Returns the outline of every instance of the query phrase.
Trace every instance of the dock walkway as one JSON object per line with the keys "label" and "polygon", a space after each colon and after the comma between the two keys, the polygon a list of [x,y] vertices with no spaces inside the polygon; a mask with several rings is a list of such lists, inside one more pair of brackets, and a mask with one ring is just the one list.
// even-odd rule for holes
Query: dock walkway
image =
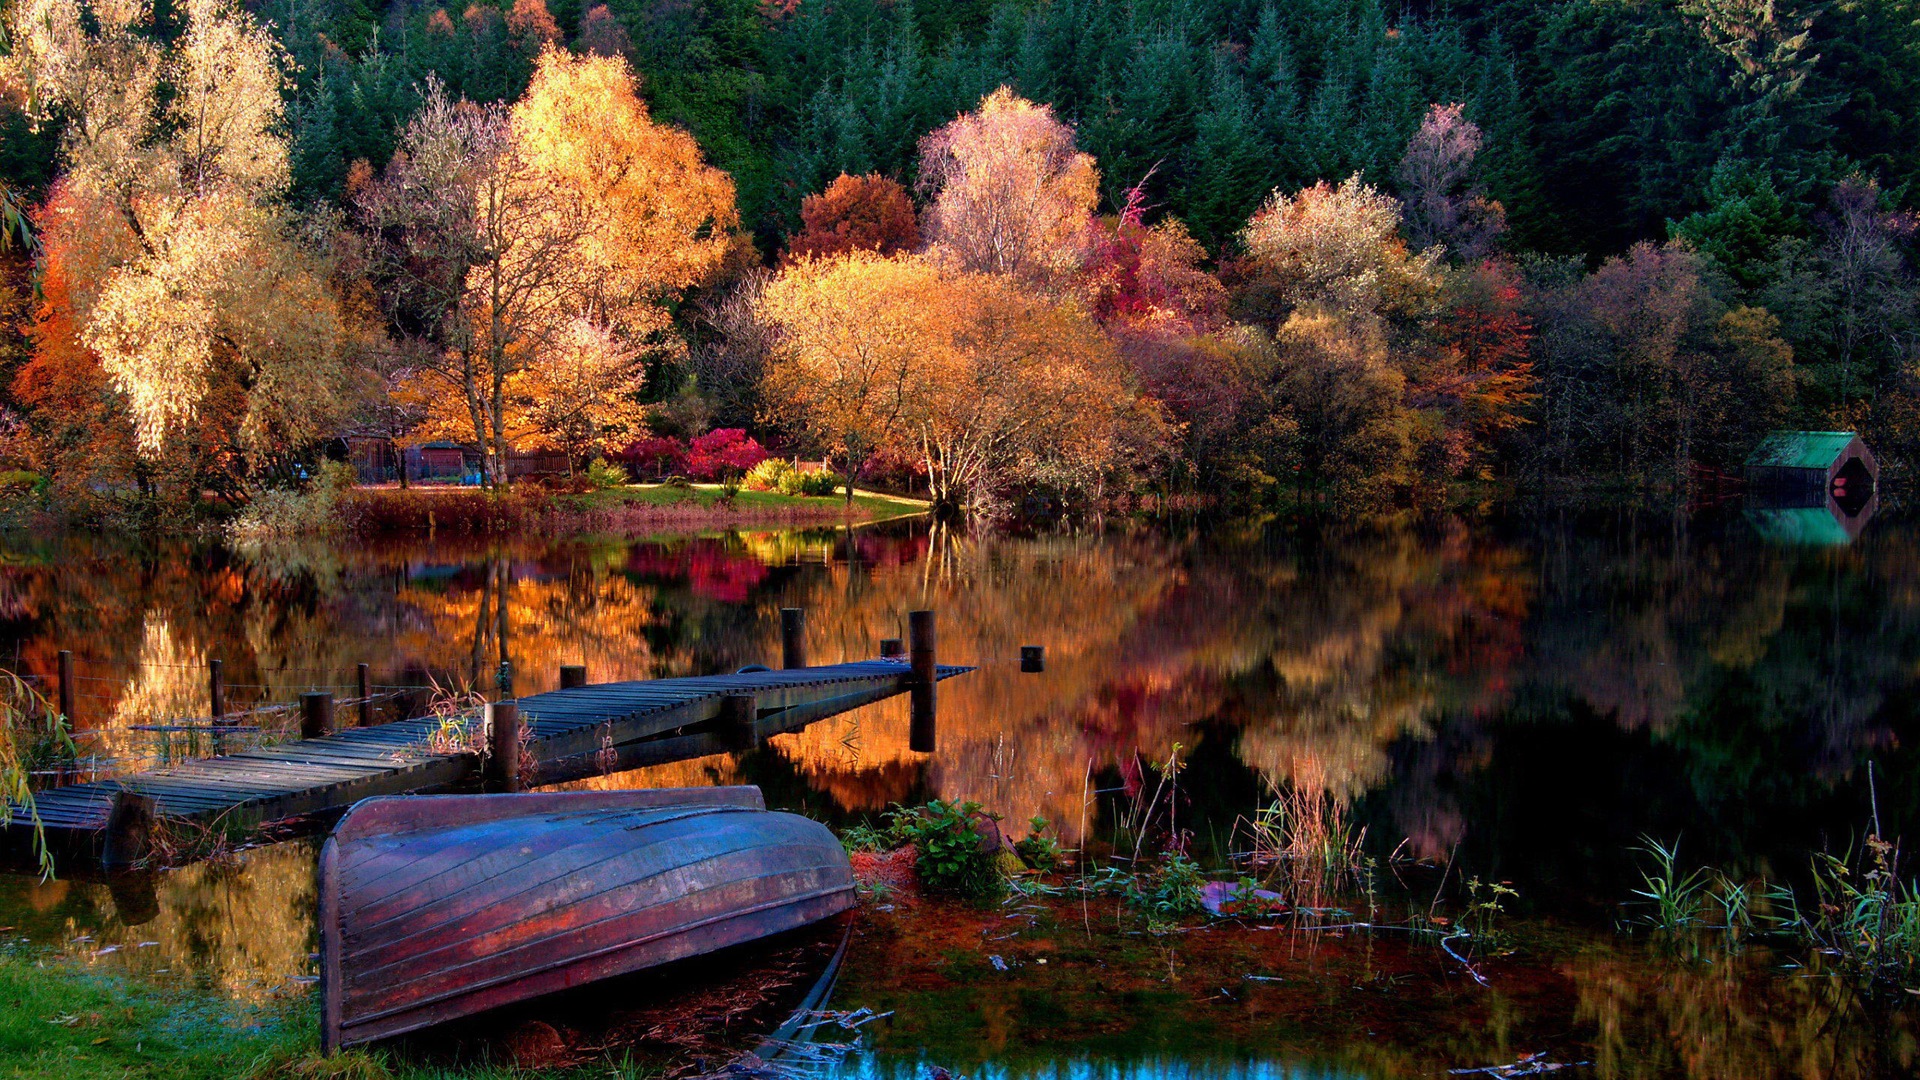
{"label": "dock walkway", "polygon": [[[904,658],[870,660],[807,668],[585,685],[517,699],[531,782],[552,783],[735,749],[910,690],[911,668]],[[481,759],[472,752],[433,752],[441,720],[430,716],[376,725],[189,762],[164,769],[44,791],[35,800],[38,817],[56,848],[88,843],[105,827],[118,794],[124,791],[152,798],[154,815],[229,831],[251,829],[265,822],[338,812],[368,797],[471,787],[480,781]],[[7,830],[16,843],[30,826],[24,809],[15,805]],[[941,681],[973,669],[942,665],[936,671]],[[751,730],[747,730],[741,698],[753,698]]]}

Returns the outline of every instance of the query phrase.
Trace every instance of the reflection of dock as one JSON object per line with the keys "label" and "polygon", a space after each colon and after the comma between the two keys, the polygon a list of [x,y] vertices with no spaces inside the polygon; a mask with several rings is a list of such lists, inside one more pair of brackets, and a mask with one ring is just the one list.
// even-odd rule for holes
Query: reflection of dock
{"label": "reflection of dock", "polygon": [[[703,677],[676,678],[578,686],[517,700],[522,761],[518,781],[544,784],[750,747],[767,738],[916,688],[915,668],[902,658]],[[347,730],[125,777],[44,791],[36,797],[36,810],[55,850],[96,855],[115,803],[127,804],[122,792],[147,797],[162,829],[172,820],[226,835],[249,832],[265,822],[338,812],[369,796],[477,788],[483,778],[481,757],[447,747],[439,718],[427,717]],[[7,832],[16,849],[31,827],[17,805]],[[940,665],[936,679],[949,678],[972,669]]]}

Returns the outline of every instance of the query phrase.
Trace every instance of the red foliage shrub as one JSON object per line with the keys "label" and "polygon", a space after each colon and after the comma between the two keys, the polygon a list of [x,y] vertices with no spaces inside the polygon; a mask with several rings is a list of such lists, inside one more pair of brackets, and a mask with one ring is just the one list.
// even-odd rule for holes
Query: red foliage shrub
{"label": "red foliage shrub", "polygon": [[616,455],[639,475],[649,475],[659,478],[678,471],[685,466],[688,455],[688,448],[677,439],[666,437],[654,437],[636,440]]}
{"label": "red foliage shrub", "polygon": [[692,439],[687,458],[687,471],[696,479],[712,481],[740,475],[768,458],[768,453],[757,441],[749,437],[740,428],[723,428]]}

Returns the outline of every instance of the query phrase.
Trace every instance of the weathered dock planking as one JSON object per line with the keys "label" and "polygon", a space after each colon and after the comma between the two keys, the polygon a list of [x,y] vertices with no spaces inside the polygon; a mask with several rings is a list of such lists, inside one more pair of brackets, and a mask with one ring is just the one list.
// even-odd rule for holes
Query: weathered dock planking
{"label": "weathered dock planking", "polygon": [[[846,711],[912,690],[917,684],[913,667],[902,659],[876,659],[800,669],[585,685],[517,699],[519,721],[530,734],[524,746],[534,783],[550,783],[737,749]],[[432,752],[438,719],[420,717],[194,761],[155,771],[44,791],[36,797],[36,811],[53,848],[97,854],[103,831],[120,792],[145,796],[157,817],[236,831],[271,821],[335,813],[374,796],[470,789],[480,782],[480,765],[474,754]],[[32,827],[23,808],[15,806],[7,829],[11,848],[19,849]],[[973,669],[942,665],[935,676],[941,681]]]}

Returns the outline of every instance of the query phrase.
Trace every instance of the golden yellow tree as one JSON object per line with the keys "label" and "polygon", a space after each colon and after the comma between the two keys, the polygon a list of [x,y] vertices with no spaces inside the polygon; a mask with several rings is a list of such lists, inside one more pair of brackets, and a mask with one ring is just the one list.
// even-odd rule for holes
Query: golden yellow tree
{"label": "golden yellow tree", "polygon": [[1046,296],[1008,276],[965,272],[925,256],[882,257],[865,252],[793,264],[767,285],[758,311],[777,333],[766,393],[779,410],[830,443],[854,468],[876,449],[894,444],[922,457],[934,501],[949,509],[992,511],[1016,485],[1032,484],[1099,497],[1108,481],[1157,451],[1166,434],[1158,409],[1137,392],[1115,347],[1079,305]]}
{"label": "golden yellow tree", "polygon": [[[643,352],[673,345],[666,303],[721,263],[738,220],[730,178],[706,164],[690,135],[652,121],[623,58],[602,56],[576,57],[548,47],[525,97],[509,110],[450,101],[436,86],[403,135],[400,154],[358,203],[364,223],[381,238],[374,276],[390,318],[427,356],[410,391],[435,407],[425,433],[463,429],[486,453],[489,479],[503,483],[507,454],[517,438],[513,386],[619,385],[636,377]],[[617,348],[577,348],[582,319],[609,333]],[[631,360],[628,375],[609,374],[603,366],[611,357]],[[519,416],[568,415],[521,408]]]}
{"label": "golden yellow tree", "polygon": [[811,433],[846,463],[848,500],[863,464],[877,451],[900,440],[907,392],[914,368],[953,347],[955,334],[948,278],[935,264],[919,256],[886,257],[862,251],[824,259],[805,258],[788,266],[766,286],[759,297],[759,317],[777,331],[766,379],[766,396],[771,413]]}
{"label": "golden yellow tree", "polygon": [[88,363],[96,362],[125,401],[141,450],[151,458],[178,452],[218,460],[237,450],[248,473],[331,432],[349,400],[348,355],[353,339],[323,258],[295,239],[292,220],[281,203],[288,181],[284,120],[285,55],[273,38],[232,0],[191,0],[181,5],[184,31],[167,46],[156,40],[147,4],[116,0],[81,7],[76,0],[27,0],[14,8],[8,24],[15,51],[5,59],[6,75],[26,89],[33,116],[63,118],[63,200],[79,214],[68,231],[69,242],[106,250],[86,233],[130,236],[119,257],[96,265],[97,280],[69,283],[74,310],[48,313],[55,325],[70,326]]}
{"label": "golden yellow tree", "polygon": [[1076,302],[1045,297],[1008,276],[955,273],[949,291],[954,340],[952,346],[933,349],[911,370],[904,414],[926,464],[930,490],[936,504],[977,513],[994,511],[1015,486],[1029,484],[1100,500],[1110,484],[1159,454],[1168,434],[1158,406],[1140,394],[1114,344]]}
{"label": "golden yellow tree", "polygon": [[1097,200],[1099,176],[1093,158],[1075,148],[1073,130],[1056,118],[1049,106],[1034,104],[1003,86],[985,97],[974,112],[964,114],[928,135],[921,143],[921,183],[933,196],[923,224],[935,252],[950,258],[965,270],[1013,276],[1050,284],[1080,268],[1086,257],[1091,217]]}

